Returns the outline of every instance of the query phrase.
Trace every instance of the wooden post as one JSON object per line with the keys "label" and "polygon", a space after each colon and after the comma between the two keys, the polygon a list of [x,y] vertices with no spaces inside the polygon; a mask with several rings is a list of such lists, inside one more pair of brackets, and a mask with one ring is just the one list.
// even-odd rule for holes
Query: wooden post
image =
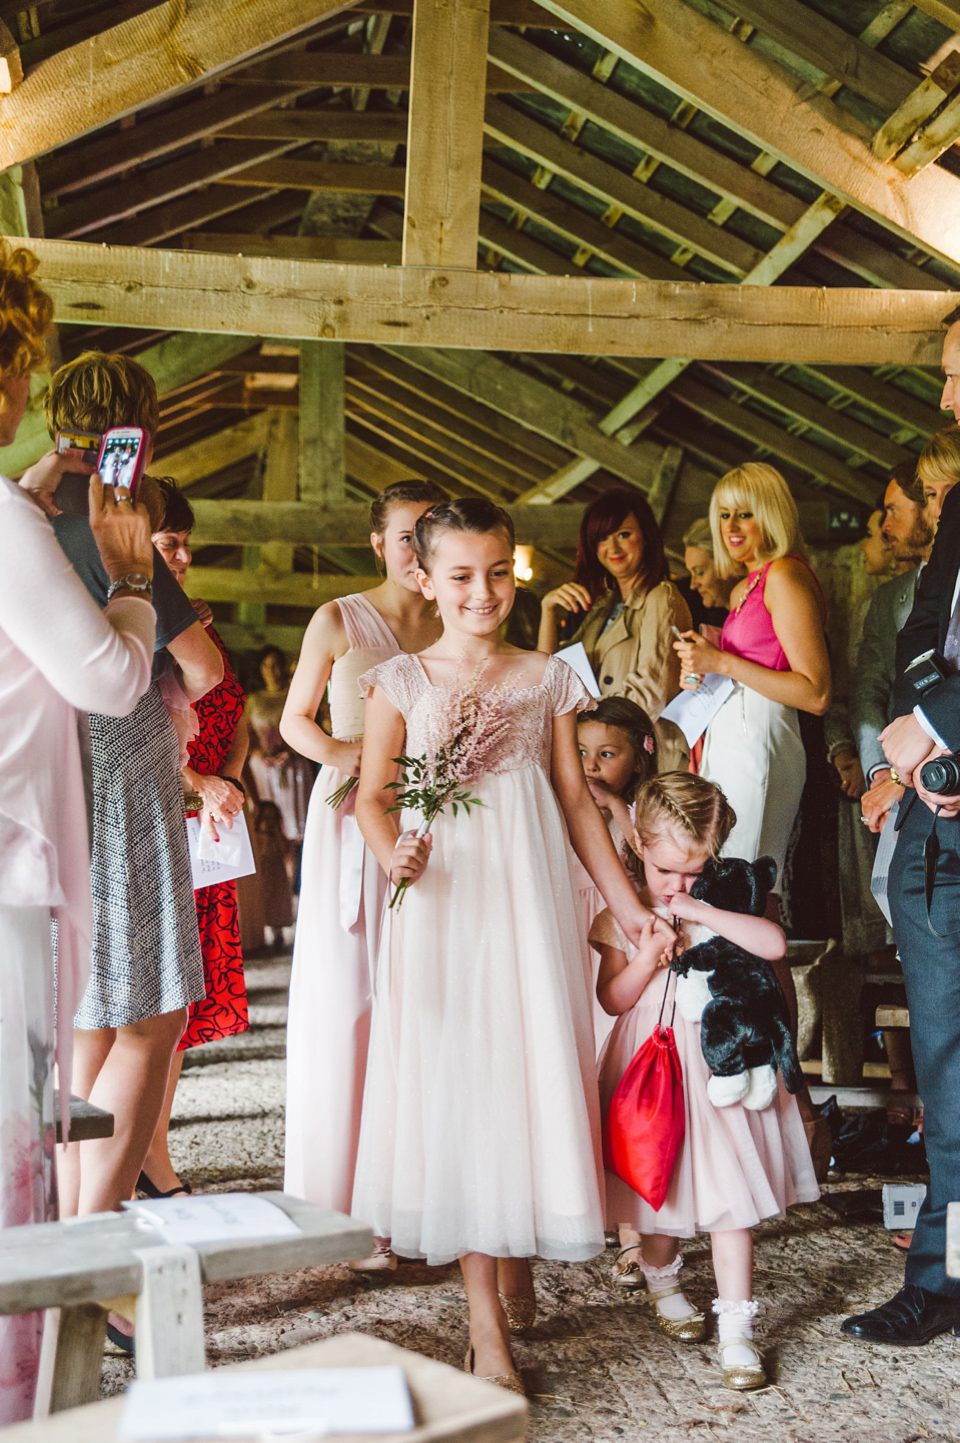
{"label": "wooden post", "polygon": [[[263,481],[263,501],[292,501],[297,499],[298,418],[295,412],[287,410],[277,410],[273,416],[267,444]],[[275,572],[290,573],[293,568],[293,545],[286,543],[268,542],[260,548],[260,563]]]}
{"label": "wooden post", "polygon": [[199,1254],[193,1247],[171,1245],[144,1249],[138,1252],[143,1268],[143,1283],[136,1302],[136,1361],[138,1378],[150,1379],[203,1372],[206,1366],[203,1323],[202,1279]]}
{"label": "wooden post", "polygon": [[95,1401],[99,1395],[108,1313],[95,1301],[46,1310],[34,1414],[37,1418]]}
{"label": "wooden post", "polygon": [[415,0],[410,84],[403,245],[403,265],[476,268],[489,14],[489,0]]}
{"label": "wooden post", "polygon": [[301,500],[323,505],[341,505],[346,499],[345,448],[344,347],[343,342],[303,342],[300,349],[299,496]]}

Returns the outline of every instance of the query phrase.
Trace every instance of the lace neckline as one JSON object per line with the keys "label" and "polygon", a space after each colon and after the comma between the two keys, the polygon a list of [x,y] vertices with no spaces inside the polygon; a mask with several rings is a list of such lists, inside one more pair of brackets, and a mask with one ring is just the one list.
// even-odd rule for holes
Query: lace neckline
{"label": "lace neckline", "polygon": [[[554,658],[551,654],[547,660],[543,676],[539,682],[531,686],[523,687],[506,687],[504,683],[504,695],[513,697],[538,691],[545,686],[548,674]],[[432,682],[419,654],[407,653],[408,658],[417,665],[429,689],[440,691],[454,691],[452,685]],[[484,690],[497,690],[496,686]]]}

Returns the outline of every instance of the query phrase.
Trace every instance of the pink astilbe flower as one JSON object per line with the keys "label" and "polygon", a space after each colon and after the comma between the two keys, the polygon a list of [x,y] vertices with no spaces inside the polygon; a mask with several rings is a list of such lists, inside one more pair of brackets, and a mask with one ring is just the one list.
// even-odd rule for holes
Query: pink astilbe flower
{"label": "pink astilbe flower", "polygon": [[[507,684],[481,691],[479,683],[486,666],[485,662],[476,668],[466,685],[444,689],[432,725],[433,739],[426,755],[416,758],[403,756],[395,759],[403,769],[403,780],[389,785],[397,791],[396,804],[388,810],[417,809],[424,818],[416,833],[419,838],[426,835],[434,819],[450,803],[454,817],[461,806],[468,814],[472,806],[484,805],[482,801],[464,789],[485,772],[497,746],[505,739],[510,724],[502,709]],[[405,877],[399,883],[390,902],[390,907],[399,906],[410,880]]]}

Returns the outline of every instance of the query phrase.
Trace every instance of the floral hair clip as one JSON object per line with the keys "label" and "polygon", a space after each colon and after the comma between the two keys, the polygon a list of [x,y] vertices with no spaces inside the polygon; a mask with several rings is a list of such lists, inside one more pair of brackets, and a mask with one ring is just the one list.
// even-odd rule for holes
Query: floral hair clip
{"label": "floral hair clip", "polygon": [[644,737],[643,745],[645,751],[649,754],[653,754],[654,750],[654,739],[651,733]]}

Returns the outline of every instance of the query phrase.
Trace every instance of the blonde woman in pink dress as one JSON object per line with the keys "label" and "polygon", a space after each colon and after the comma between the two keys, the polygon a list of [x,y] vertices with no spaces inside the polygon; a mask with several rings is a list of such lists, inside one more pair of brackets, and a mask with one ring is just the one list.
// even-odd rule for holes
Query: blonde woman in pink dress
{"label": "blonde woman in pink dress", "polygon": [[[407,882],[400,909],[385,914],[352,1210],[403,1255],[461,1264],[469,1309],[468,1371],[522,1393],[508,1331],[531,1325],[535,1309],[529,1257],[586,1260],[604,1247],[594,1040],[571,869],[570,841],[626,930],[638,939],[647,920],[672,941],[672,930],[640,906],[587,785],[576,747],[575,717],[593,703],[572,669],[558,657],[518,650],[500,637],[514,600],[513,527],[507,512],[479,497],[432,508],[415,529],[420,584],[440,611],[444,635],[418,656],[397,656],[373,669],[361,680],[369,699],[357,815],[366,840],[392,885]],[[445,725],[457,725],[462,690],[470,686],[488,696],[474,705],[495,709],[496,726],[486,725],[487,749],[468,789],[484,804],[454,817],[450,808],[434,819],[429,836],[419,837],[420,812],[393,813],[399,756],[430,756],[444,741]]]}
{"label": "blonde woman in pink dress", "polygon": [[[614,1274],[618,1286],[645,1287],[660,1329],[675,1341],[698,1343],[706,1337],[706,1316],[687,1300],[679,1285],[681,1239],[709,1231],[719,1297],[714,1302],[724,1383],[737,1391],[763,1386],[766,1375],[753,1341],[752,1228],[765,1218],[781,1216],[790,1204],[817,1200],[819,1193],[798,1107],[779,1079],[773,1102],[756,1111],[742,1102],[716,1107],[706,1092],[711,1075],[700,1046],[701,1023],[683,1016],[681,999],[672,1023],[682,1070],[686,1129],[666,1198],[657,1211],[613,1172],[606,1175],[607,1225],[619,1227],[622,1245]],[[640,901],[679,926],[679,946],[690,945],[701,926],[772,962],[785,954],[784,932],[769,919],[720,910],[692,898],[688,893],[712,856],[720,854],[737,819],[719,788],[701,777],[674,771],[647,782],[638,793],[633,844],[642,862]],[[589,935],[601,958],[597,997],[606,1011],[617,1019],[600,1062],[601,1106],[605,1111],[625,1070],[656,1027],[666,994],[665,1022],[669,1023],[677,979],[666,971],[673,956],[651,932],[635,947],[608,910],[597,916]]]}
{"label": "blonde woman in pink dress", "polygon": [[[377,497],[371,508],[371,544],[386,574],[383,584],[369,592],[347,596],[321,607],[310,622],[280,722],[282,738],[293,750],[322,764],[310,801],[303,847],[301,890],[289,1000],[284,1190],[320,1205],[349,1214],[365,1075],[375,963],[385,882],[356,825],[354,791],[336,808],[327,801],[349,779],[359,775],[365,713],[357,678],[370,667],[404,651],[419,652],[439,635],[435,607],[424,598],[416,581],[417,561],[411,545],[414,524],[429,505],[447,499],[431,482],[395,482]],[[325,732],[315,720],[328,683],[333,736]],[[396,1267],[387,1239],[380,1239],[371,1263],[380,1267]]]}

